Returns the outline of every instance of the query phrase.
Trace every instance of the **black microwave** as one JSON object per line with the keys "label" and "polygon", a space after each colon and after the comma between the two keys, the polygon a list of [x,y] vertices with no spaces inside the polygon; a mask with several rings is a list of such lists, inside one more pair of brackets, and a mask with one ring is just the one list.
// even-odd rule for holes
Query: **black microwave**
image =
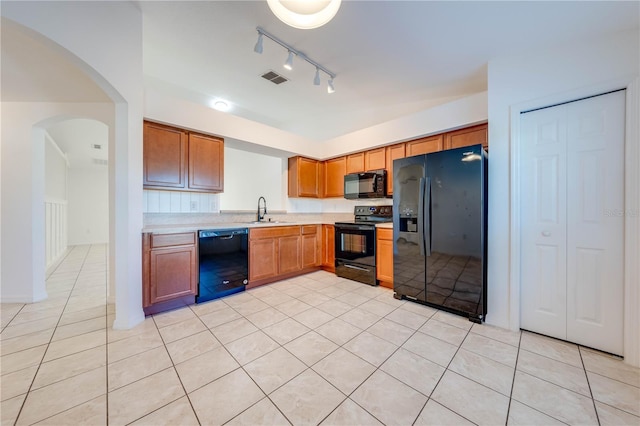
{"label": "black microwave", "polygon": [[344,198],[349,199],[378,198],[384,198],[387,196],[386,187],[386,170],[382,170],[368,171],[368,172],[348,174],[344,176]]}

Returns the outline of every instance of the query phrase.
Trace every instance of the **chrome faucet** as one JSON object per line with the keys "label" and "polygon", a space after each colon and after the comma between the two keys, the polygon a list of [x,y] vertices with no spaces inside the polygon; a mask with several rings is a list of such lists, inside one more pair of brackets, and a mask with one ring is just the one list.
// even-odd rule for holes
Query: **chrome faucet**
{"label": "chrome faucet", "polygon": [[[258,200],[257,219],[258,222],[262,221],[267,213],[266,200],[262,195]],[[260,202],[261,200],[264,201],[264,206],[262,216],[260,213]]]}

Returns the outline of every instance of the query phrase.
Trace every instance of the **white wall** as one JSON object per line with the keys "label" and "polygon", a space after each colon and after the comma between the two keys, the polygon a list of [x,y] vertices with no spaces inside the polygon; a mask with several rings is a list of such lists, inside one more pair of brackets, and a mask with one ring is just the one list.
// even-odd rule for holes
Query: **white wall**
{"label": "white wall", "polygon": [[224,153],[224,193],[220,194],[220,210],[242,210],[257,211],[258,197],[263,196],[267,201],[267,210],[286,210],[285,202],[287,194],[285,185],[283,192],[283,172],[283,163],[287,163],[286,159],[234,149],[225,146]]}
{"label": "white wall", "polygon": [[93,169],[70,169],[68,179],[68,245],[94,244],[107,243],[109,239],[109,222],[108,171],[106,167],[97,167]]}
{"label": "white wall", "polygon": [[511,109],[525,102],[530,104],[536,100],[553,98],[560,102],[594,94],[592,87],[616,79],[630,80],[639,73],[639,35],[637,30],[615,35],[607,39],[591,40],[573,45],[560,46],[550,51],[528,53],[519,56],[491,61],[488,67],[488,85],[489,89],[488,104],[490,149],[489,158],[489,170],[488,301],[487,322],[504,327],[518,329],[519,317],[514,315],[519,301],[513,299],[510,284],[510,153],[513,148],[511,130],[514,125],[511,121]]}
{"label": "white wall", "polygon": [[[31,29],[54,49],[60,51],[96,82],[115,103],[105,105],[110,108],[111,120],[101,120],[110,125],[109,155],[110,181],[110,223],[109,266],[110,288],[117,287],[115,328],[128,328],[143,321],[141,286],[142,172],[142,119],[143,115],[142,36],[142,15],[136,4],[129,2],[53,2],[3,2],[1,12],[3,17]],[[2,186],[2,292],[19,294],[21,290],[13,287],[19,282],[33,283],[35,287],[43,277],[24,272],[36,270],[43,263],[40,244],[33,236],[42,234],[43,223],[37,221],[41,213],[33,202],[45,191],[4,192],[8,182],[20,182],[23,187],[34,189],[31,162],[30,133],[33,126],[44,119],[56,116],[66,109],[72,108],[73,104],[59,104],[37,120],[35,112],[23,111],[17,122],[5,120],[5,108],[3,103],[2,112]],[[12,148],[5,151],[5,128],[9,126],[22,135],[10,144]],[[73,116],[86,118],[89,113],[79,110]],[[35,289],[22,295],[33,300]],[[12,158],[9,151],[19,151],[18,158]],[[14,214],[12,209],[17,209],[22,215]],[[12,250],[11,256],[7,257],[7,250]]]}

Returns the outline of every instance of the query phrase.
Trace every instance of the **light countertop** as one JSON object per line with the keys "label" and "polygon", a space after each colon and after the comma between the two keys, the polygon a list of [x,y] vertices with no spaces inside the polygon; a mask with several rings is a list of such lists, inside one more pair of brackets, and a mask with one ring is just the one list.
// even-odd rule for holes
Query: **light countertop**
{"label": "light countertop", "polygon": [[324,223],[323,221],[298,221],[294,222],[282,221],[278,221],[272,222],[266,221],[261,223],[245,222],[218,222],[208,223],[186,224],[149,225],[142,228],[142,233],[169,233],[192,232],[200,230],[214,230],[242,228],[260,228],[282,226],[318,225],[325,224],[333,225],[333,222]]}

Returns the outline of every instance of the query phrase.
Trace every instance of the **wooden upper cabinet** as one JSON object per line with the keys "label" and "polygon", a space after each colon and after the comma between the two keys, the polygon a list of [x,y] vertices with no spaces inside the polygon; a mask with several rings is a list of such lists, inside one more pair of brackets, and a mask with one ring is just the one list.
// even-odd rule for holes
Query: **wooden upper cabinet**
{"label": "wooden upper cabinet", "polygon": [[143,187],[148,188],[163,188],[182,189],[186,188],[187,173],[186,173],[188,149],[188,139],[186,131],[150,122],[144,122],[143,151],[144,162],[143,173]]}
{"label": "wooden upper cabinet", "polygon": [[319,161],[298,156],[289,158],[288,173],[288,197],[306,197],[317,198],[321,197],[321,173],[322,167]]}
{"label": "wooden upper cabinet", "polygon": [[192,133],[189,136],[189,188],[206,191],[219,192],[223,192],[224,170],[224,144],[223,140],[209,136]]}
{"label": "wooden upper cabinet", "polygon": [[365,163],[365,171],[385,169],[386,163],[385,149],[385,147],[374,149],[373,150],[365,151],[364,155]]}
{"label": "wooden upper cabinet", "polygon": [[157,189],[208,192],[222,192],[224,177],[224,140],[211,136],[194,133],[178,128],[145,121],[144,126],[143,169],[143,188],[148,189]]}
{"label": "wooden upper cabinet", "polygon": [[405,157],[405,143],[393,145],[385,148],[386,161],[387,179],[387,195],[393,194],[393,160],[403,158]]}
{"label": "wooden upper cabinet", "polygon": [[417,155],[424,154],[441,151],[443,148],[443,134],[432,136],[411,141],[406,143],[406,156],[409,157]]}
{"label": "wooden upper cabinet", "polygon": [[365,152],[358,152],[360,153],[351,154],[346,156],[346,174],[365,172]]}
{"label": "wooden upper cabinet", "polygon": [[486,149],[488,146],[488,126],[486,123],[481,125],[475,126],[462,129],[446,133],[444,139],[444,149],[450,149],[473,145],[482,144]]}
{"label": "wooden upper cabinet", "polygon": [[346,173],[346,157],[340,157],[324,161],[324,197],[344,197],[344,176]]}

